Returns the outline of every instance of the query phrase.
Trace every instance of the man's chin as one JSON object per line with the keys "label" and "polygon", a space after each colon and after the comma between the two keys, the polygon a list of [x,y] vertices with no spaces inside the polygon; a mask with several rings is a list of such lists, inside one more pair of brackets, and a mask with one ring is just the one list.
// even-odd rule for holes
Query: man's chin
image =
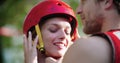
{"label": "man's chin", "polygon": [[99,31],[95,31],[91,29],[92,30],[83,30],[84,33],[88,35],[91,34],[95,34],[101,32]]}

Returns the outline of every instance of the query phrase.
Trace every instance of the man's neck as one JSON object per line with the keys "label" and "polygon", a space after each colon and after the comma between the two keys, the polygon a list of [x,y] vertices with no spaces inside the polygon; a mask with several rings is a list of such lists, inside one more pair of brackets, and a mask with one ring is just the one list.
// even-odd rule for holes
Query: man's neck
{"label": "man's neck", "polygon": [[102,30],[102,32],[106,32],[107,31],[116,29],[120,29],[120,16],[115,16],[117,17],[114,16],[110,18],[106,21],[105,22],[103,25]]}

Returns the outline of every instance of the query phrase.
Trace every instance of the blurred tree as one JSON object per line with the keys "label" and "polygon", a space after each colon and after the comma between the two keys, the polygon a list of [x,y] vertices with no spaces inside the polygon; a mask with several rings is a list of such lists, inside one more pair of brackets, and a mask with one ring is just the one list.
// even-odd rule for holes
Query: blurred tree
{"label": "blurred tree", "polygon": [[[4,59],[3,58],[2,36],[0,36],[0,62],[3,63]],[[2,9],[1,6],[6,0],[0,0],[0,14],[1,14],[1,10]],[[3,23],[0,24],[0,27],[2,26]],[[1,16],[0,16],[1,17]],[[0,18],[1,19],[1,18]],[[1,21],[1,20],[0,21]]]}
{"label": "blurred tree", "polygon": [[0,5],[1,5],[7,0],[0,0]]}
{"label": "blurred tree", "polygon": [[24,10],[24,6],[23,2],[25,1],[19,0],[0,0],[0,59],[0,63],[4,63],[5,58],[4,60],[4,54],[3,50],[6,48],[10,48],[12,46],[11,39],[12,37],[11,36],[7,37],[5,37],[6,33],[7,31],[7,35],[9,33],[10,35],[10,32],[13,32],[12,29],[10,29],[11,31],[6,30],[4,33],[5,35],[2,35],[1,32],[2,34],[2,29],[1,29],[3,26],[8,24],[16,27],[19,29],[22,29],[22,20],[23,18],[21,17],[25,17],[22,15],[25,14],[23,8]]}

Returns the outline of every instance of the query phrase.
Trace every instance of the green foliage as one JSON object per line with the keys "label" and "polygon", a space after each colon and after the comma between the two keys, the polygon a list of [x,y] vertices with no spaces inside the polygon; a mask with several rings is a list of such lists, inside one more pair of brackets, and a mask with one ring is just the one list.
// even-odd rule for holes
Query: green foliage
{"label": "green foliage", "polygon": [[6,24],[10,24],[15,26],[19,28],[22,27],[22,21],[24,16],[22,15],[25,15],[24,8],[24,2],[21,0],[8,0],[4,2],[0,7],[1,8],[0,11],[0,20],[2,24],[0,26],[2,26]]}

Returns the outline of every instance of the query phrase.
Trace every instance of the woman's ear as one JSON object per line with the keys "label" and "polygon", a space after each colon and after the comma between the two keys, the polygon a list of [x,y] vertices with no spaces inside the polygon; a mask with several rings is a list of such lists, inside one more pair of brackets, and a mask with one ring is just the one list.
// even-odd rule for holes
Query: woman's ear
{"label": "woman's ear", "polygon": [[113,0],[104,0],[104,9],[106,10],[111,8],[113,4]]}

